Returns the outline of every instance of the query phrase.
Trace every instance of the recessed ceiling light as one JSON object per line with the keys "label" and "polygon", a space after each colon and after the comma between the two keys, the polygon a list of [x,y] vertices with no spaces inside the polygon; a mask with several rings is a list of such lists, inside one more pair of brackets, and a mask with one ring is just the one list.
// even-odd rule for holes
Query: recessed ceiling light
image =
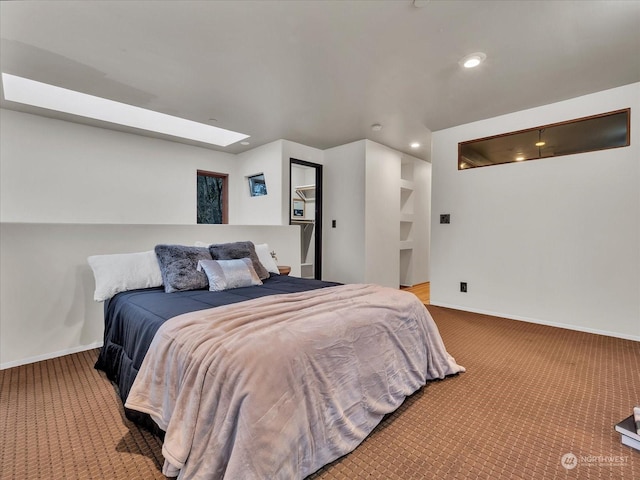
{"label": "recessed ceiling light", "polygon": [[418,148],[422,145],[421,144],[417,142],[414,142],[410,144],[410,147],[413,148]]}
{"label": "recessed ceiling light", "polygon": [[472,68],[476,67],[482,63],[486,59],[486,55],[482,52],[478,52],[467,55],[459,61],[460,65],[466,68]]}
{"label": "recessed ceiling light", "polygon": [[250,142],[246,141],[241,141],[240,144],[244,146],[250,145]]}
{"label": "recessed ceiling light", "polygon": [[2,78],[5,99],[11,101],[117,124],[224,147],[249,137],[248,135],[197,122],[94,96],[32,80],[8,74],[2,72]]}
{"label": "recessed ceiling light", "polygon": [[377,132],[382,130],[382,125],[380,124],[375,124],[371,125],[371,127],[372,130]]}

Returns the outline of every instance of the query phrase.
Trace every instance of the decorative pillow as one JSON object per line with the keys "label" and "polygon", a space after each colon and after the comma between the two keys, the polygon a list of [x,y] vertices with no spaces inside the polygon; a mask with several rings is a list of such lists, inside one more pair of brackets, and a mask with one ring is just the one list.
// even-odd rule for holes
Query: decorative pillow
{"label": "decorative pillow", "polygon": [[255,285],[262,285],[262,281],[259,278],[253,267],[252,261],[248,258],[228,260],[200,260],[197,267],[198,271],[204,270],[208,278],[210,291],[221,291],[234,288],[245,287]]}
{"label": "decorative pillow", "polygon": [[270,250],[268,244],[255,244],[255,250],[257,255],[260,262],[265,268],[269,272],[278,274],[279,272],[276,262],[271,255]]}
{"label": "decorative pillow", "polygon": [[211,256],[207,248],[178,245],[156,245],[155,252],[161,273],[166,293],[170,293],[178,291],[201,289],[206,288],[208,284],[207,276],[204,273],[197,270],[198,261],[203,260],[211,260]]}
{"label": "decorative pillow", "polygon": [[242,242],[236,242],[230,243],[209,245],[209,251],[213,260],[229,260],[247,258],[251,259],[254,269],[261,280],[263,280],[269,277],[269,273],[261,263],[256,253],[254,244],[250,241],[246,241]]}
{"label": "decorative pillow", "polygon": [[154,251],[136,253],[100,255],[89,256],[87,260],[93,271],[95,282],[94,301],[105,301],[120,292],[137,289],[161,286],[163,282],[161,272]]}

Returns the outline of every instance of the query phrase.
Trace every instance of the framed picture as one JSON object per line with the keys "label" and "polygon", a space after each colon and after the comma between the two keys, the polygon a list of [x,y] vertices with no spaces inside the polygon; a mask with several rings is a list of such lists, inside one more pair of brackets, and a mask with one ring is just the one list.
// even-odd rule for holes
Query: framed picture
{"label": "framed picture", "polygon": [[304,217],[305,215],[305,204],[304,200],[298,199],[293,199],[292,201],[293,217]]}
{"label": "framed picture", "polygon": [[267,195],[267,190],[265,178],[263,173],[247,177],[248,178],[250,193],[251,196],[260,196]]}

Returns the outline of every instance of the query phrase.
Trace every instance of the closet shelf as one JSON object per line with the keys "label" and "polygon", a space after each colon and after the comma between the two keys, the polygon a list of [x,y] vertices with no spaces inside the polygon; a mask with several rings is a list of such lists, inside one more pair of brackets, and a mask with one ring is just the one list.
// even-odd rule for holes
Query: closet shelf
{"label": "closet shelf", "polygon": [[300,186],[295,187],[295,192],[301,199],[306,200],[315,200],[316,196],[316,189],[315,185],[306,185]]}
{"label": "closet shelf", "polygon": [[409,180],[401,179],[400,182],[400,186],[402,190],[413,191],[415,186],[414,182]]}
{"label": "closet shelf", "polygon": [[400,250],[410,250],[414,248],[414,244],[413,240],[407,240],[405,241],[400,241]]}

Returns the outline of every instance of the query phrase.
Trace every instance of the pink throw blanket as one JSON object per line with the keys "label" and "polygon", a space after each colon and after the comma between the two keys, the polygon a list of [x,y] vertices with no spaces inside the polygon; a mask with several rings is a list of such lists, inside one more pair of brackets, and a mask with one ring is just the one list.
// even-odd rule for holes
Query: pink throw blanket
{"label": "pink throw blanket", "polygon": [[163,448],[165,474],[183,479],[238,479],[247,480],[302,479],[328,463],[353,450],[383,418],[429,380],[464,371],[446,351],[436,325],[424,305],[411,293],[373,285],[346,285],[299,293],[271,296],[231,305],[184,314],[165,322],[156,334],[127,399],[126,407],[148,413],[166,433]]}

